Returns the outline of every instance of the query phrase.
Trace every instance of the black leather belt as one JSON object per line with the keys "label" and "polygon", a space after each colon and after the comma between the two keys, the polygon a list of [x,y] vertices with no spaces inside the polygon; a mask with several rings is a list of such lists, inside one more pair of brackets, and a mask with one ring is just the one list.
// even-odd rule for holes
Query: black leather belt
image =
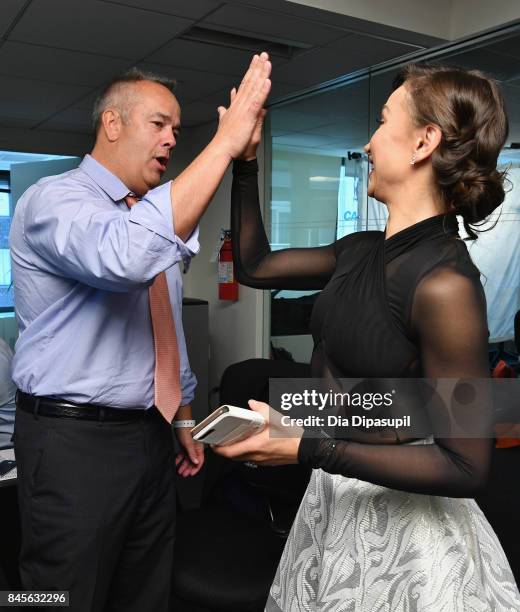
{"label": "black leather belt", "polygon": [[155,407],[148,410],[140,409],[120,409],[104,406],[88,404],[76,404],[62,400],[48,397],[39,397],[24,393],[18,390],[16,396],[16,405],[18,409],[37,415],[60,418],[69,418],[98,421],[123,421],[134,420],[148,417],[157,412]]}

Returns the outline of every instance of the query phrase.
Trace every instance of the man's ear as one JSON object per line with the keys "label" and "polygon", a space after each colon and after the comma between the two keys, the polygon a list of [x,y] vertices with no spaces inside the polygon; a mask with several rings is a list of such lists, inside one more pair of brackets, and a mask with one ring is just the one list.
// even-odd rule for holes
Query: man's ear
{"label": "man's ear", "polygon": [[114,142],[118,140],[120,136],[122,125],[122,121],[121,116],[118,110],[111,108],[107,108],[102,114],[101,120],[102,124],[102,129],[104,130],[106,137],[109,142]]}
{"label": "man's ear", "polygon": [[416,145],[416,160],[421,161],[426,159],[431,156],[440,143],[442,138],[442,133],[438,125],[430,124],[423,128],[421,135],[418,139]]}

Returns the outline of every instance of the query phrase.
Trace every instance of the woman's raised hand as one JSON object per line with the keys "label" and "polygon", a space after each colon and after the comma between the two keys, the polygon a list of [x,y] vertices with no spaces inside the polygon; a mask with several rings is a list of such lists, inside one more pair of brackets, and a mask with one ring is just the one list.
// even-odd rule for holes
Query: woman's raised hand
{"label": "woman's raised hand", "polygon": [[263,107],[270,91],[271,83],[269,78],[271,71],[271,64],[267,53],[263,52],[259,55],[255,55],[238,89],[232,89],[229,107],[218,106],[219,120],[219,126],[215,138],[232,158],[253,159],[256,155],[256,148],[260,142],[262,126],[266,111]]}

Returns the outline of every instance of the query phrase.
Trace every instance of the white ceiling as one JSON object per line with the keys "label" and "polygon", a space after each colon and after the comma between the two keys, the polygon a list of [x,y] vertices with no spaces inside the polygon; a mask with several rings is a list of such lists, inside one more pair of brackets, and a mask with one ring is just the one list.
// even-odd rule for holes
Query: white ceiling
{"label": "white ceiling", "polygon": [[[229,90],[238,83],[254,51],[271,46],[274,66],[272,100],[364,67],[437,44],[439,40],[412,32],[275,0],[0,0],[0,126],[85,133],[90,131],[90,110],[98,89],[115,75],[135,65],[175,78],[178,82],[177,93],[183,107],[183,125],[192,126],[214,120],[218,105],[226,102]],[[192,26],[235,35],[234,41],[223,43],[187,39]],[[292,58],[280,50],[280,45],[293,46]],[[236,35],[266,41],[259,43],[237,40]]]}

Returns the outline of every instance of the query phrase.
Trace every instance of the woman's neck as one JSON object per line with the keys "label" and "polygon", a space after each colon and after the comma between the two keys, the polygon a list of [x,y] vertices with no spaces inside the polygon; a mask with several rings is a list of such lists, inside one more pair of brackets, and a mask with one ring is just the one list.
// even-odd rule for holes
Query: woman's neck
{"label": "woman's neck", "polygon": [[446,207],[443,201],[439,198],[434,197],[431,193],[401,194],[386,203],[389,214],[386,227],[385,238],[387,239],[399,232],[426,219],[442,214],[446,212]]}

